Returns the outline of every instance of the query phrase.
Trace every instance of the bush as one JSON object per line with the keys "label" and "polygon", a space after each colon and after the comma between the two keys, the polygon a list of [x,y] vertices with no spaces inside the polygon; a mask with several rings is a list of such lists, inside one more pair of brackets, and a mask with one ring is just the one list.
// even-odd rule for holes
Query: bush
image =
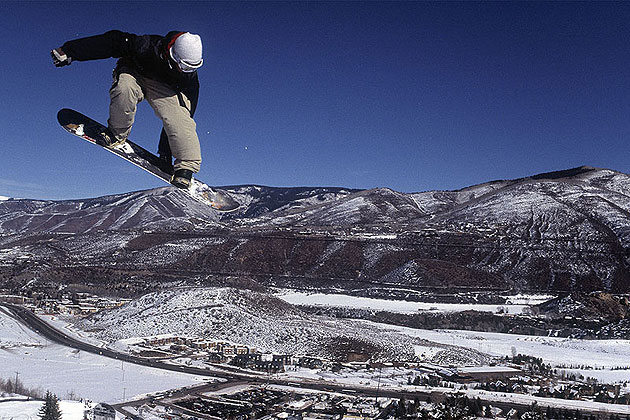
{"label": "bush", "polygon": [[27,388],[18,378],[14,379],[7,379],[7,380],[0,378],[0,390],[4,392],[17,394],[27,396],[36,399],[44,399],[44,391],[40,388]]}

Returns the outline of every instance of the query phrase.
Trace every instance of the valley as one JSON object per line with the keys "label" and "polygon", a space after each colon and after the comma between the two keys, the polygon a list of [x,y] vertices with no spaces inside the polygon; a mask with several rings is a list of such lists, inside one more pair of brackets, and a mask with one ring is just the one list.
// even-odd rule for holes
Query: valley
{"label": "valley", "polygon": [[[345,404],[345,413],[383,397],[382,404],[368,419],[400,410],[418,413],[454,398],[480,401],[481,407],[503,407],[502,415],[513,409],[521,415],[534,403],[549,409],[584,410],[599,419],[622,414],[628,396],[630,320],[630,224],[630,176],[610,170],[582,167],[514,180],[495,181],[458,190],[401,193],[386,189],[225,187],[242,205],[236,213],[221,214],[199,205],[173,189],[165,188],[83,200],[49,201],[7,199],[0,202],[0,301],[20,306],[87,345],[80,351],[95,352],[120,360],[200,376],[248,382],[241,399],[252,398],[249,408],[268,398],[259,414],[298,413],[298,401],[311,401],[303,407],[328,406],[332,419]],[[180,410],[182,419],[195,410],[231,410],[228,396],[208,396],[203,389],[186,390],[174,382],[168,395],[129,386],[128,391],[96,394],[81,385],[85,397],[103,400],[139,417],[141,410]],[[11,363],[24,364],[25,356],[41,352],[40,340],[0,338]],[[63,350],[54,357],[66,360],[73,353]],[[317,399],[302,394],[309,389],[319,392]]]}

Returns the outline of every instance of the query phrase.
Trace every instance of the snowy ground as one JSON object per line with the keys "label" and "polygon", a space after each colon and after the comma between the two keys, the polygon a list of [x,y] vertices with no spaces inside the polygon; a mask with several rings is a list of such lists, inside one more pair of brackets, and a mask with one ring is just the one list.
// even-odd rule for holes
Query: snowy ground
{"label": "snowy ground", "polygon": [[100,347],[105,347],[107,343],[97,339],[91,334],[82,330],[75,328],[71,321],[73,319],[77,317],[73,315],[39,315],[40,318],[55,328],[62,331],[69,336],[76,339],[89,344]]}
{"label": "snowy ground", "polygon": [[[0,309],[0,378],[14,378],[17,372],[21,381],[29,388],[49,389],[63,399],[71,395],[96,401],[115,402],[145,394],[199,383],[205,379],[198,377],[128,364],[54,344],[22,325]],[[561,338],[446,330],[422,330],[361,321],[372,327],[393,330],[411,337],[417,337],[437,343],[464,347],[497,356],[511,356],[513,352],[539,357],[551,365],[588,366],[598,369],[565,369],[569,372],[578,372],[608,383],[622,382],[630,378],[630,369],[616,370],[612,368],[627,367],[630,363],[630,340],[581,340]],[[283,377],[318,380],[324,379],[334,382],[358,386],[373,386],[378,385],[392,389],[406,387],[410,372],[402,369],[388,368],[381,371],[360,371],[346,370],[336,373],[302,369],[285,373]],[[0,397],[0,420],[36,418],[41,403],[30,401],[3,401]],[[83,407],[80,403],[64,401],[61,408],[66,413],[63,420],[81,419]],[[84,332],[70,330],[65,320],[54,317],[46,317],[47,321],[75,336],[98,345],[102,343],[90,340]],[[430,355],[444,349],[428,345],[416,347],[416,354]],[[526,396],[513,396],[520,399],[531,398]],[[498,399],[506,397],[497,395]]]}
{"label": "snowy ground", "polygon": [[[31,420],[39,419],[38,413],[44,402],[36,401],[0,401],[0,420]],[[85,407],[83,403],[76,401],[60,401],[60,408],[62,415],[62,420],[82,420]]]}
{"label": "snowy ground", "polygon": [[587,366],[599,370],[587,369],[575,369],[572,371],[581,373],[586,377],[593,377],[604,383],[615,383],[630,379],[630,369],[612,370],[616,368],[630,366],[630,340],[586,340],[552,337],[529,336],[523,335],[450,330],[421,330],[403,327],[377,324],[385,328],[390,328],[408,335],[419,337],[434,342],[459,346],[477,350],[495,356],[511,356],[513,352],[542,358],[544,362],[556,366],[570,365],[579,366]]}
{"label": "snowy ground", "polygon": [[552,296],[541,296],[527,295],[505,296],[511,302],[503,305],[434,303],[401,301],[382,299],[359,297],[340,294],[328,294],[299,292],[283,290],[275,296],[291,304],[298,305],[341,307],[386,311],[398,313],[415,313],[420,311],[441,312],[457,312],[471,310],[498,313],[521,314],[525,308],[529,308],[531,305],[543,302],[554,297]]}
{"label": "snowy ground", "polygon": [[[630,340],[586,340],[467,331],[445,330],[423,330],[373,323],[364,321],[368,324],[397,331],[413,337],[419,337],[435,343],[465,347],[495,356],[512,356],[512,352],[538,357],[553,366],[585,366],[585,368],[565,369],[570,373],[579,373],[586,377],[592,377],[601,382],[610,383],[622,382],[630,379],[630,369],[617,369],[630,367]],[[443,304],[397,301],[357,297],[342,295],[309,294],[304,292],[282,291],[276,296],[292,304],[333,306],[380,310],[402,313],[409,313],[424,310],[442,311],[485,310],[496,312],[497,305],[452,304]],[[510,313],[521,313],[524,308],[554,298],[546,295],[518,295],[505,297],[511,304],[501,305]],[[442,349],[428,346],[416,346],[415,353],[428,359]]]}
{"label": "snowy ground", "polygon": [[17,371],[20,381],[28,388],[39,388],[53,392],[62,400],[70,395],[97,401],[114,403],[140,395],[201,383],[208,380],[207,378],[139,366],[76,350],[50,342],[11,318],[4,312],[0,310],[0,378],[15,378]]}
{"label": "snowy ground", "polygon": [[316,381],[323,380],[336,383],[356,386],[361,385],[373,387],[382,386],[400,386],[407,385],[409,376],[413,379],[413,371],[402,368],[384,368],[380,370],[368,370],[364,369],[360,370],[342,369],[337,372],[326,371],[296,367],[296,369],[288,371],[278,376],[286,379],[299,378],[303,380],[308,379]]}

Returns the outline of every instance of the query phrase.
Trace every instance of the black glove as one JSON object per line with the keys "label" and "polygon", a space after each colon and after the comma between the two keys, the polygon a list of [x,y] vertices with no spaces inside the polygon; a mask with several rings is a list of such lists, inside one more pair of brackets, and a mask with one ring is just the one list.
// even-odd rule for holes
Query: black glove
{"label": "black glove", "polygon": [[56,48],[51,51],[51,55],[53,60],[54,65],[57,67],[62,67],[71,64],[72,60],[71,57],[67,56],[65,52],[60,48]]}

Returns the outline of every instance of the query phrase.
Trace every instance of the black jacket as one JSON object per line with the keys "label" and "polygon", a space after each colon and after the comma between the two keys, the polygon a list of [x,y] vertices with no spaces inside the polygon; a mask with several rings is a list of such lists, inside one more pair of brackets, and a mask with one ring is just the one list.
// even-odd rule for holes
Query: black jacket
{"label": "black jacket", "polygon": [[197,107],[199,92],[198,72],[184,73],[174,68],[174,63],[170,62],[166,47],[171,39],[182,32],[176,31],[169,32],[166,36],[152,35],[136,35],[114,30],[104,34],[68,41],[62,47],[63,51],[74,60],[83,61],[110,58],[120,58],[116,68],[118,72],[123,72],[127,69],[134,71],[147,78],[165,83],[177,91],[185,94],[192,103],[192,115]]}
{"label": "black jacket", "polygon": [[[199,84],[197,72],[185,73],[178,70],[170,58],[167,49],[168,42],[182,32],[176,31],[169,32],[166,36],[154,35],[137,35],[116,30],[112,30],[103,34],[69,41],[63,44],[62,49],[73,60],[82,61],[112,58],[119,58],[116,68],[116,73],[127,72],[136,72],[142,76],[170,85],[176,92],[181,92],[191,101],[191,116],[193,116],[197,106],[199,94]],[[165,132],[161,131],[160,152],[168,152],[164,148]]]}

